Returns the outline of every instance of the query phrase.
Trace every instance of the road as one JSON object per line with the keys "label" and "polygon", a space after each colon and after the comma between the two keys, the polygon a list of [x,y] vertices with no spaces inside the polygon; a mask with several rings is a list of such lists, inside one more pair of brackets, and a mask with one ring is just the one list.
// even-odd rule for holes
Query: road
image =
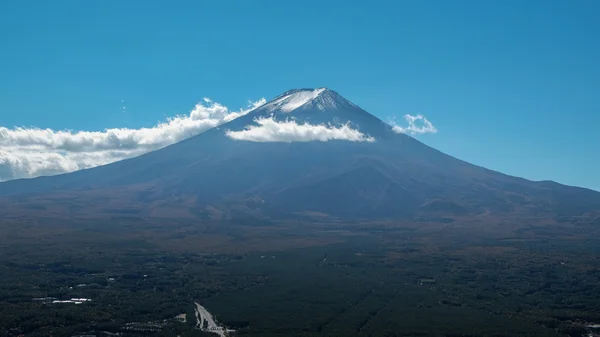
{"label": "road", "polygon": [[[195,303],[195,307],[196,305],[195,311],[197,322],[196,327],[202,331],[215,333],[222,337],[228,336],[230,332],[234,331],[221,326],[218,326],[213,317],[203,306],[196,302]],[[204,326],[206,322],[206,327]]]}

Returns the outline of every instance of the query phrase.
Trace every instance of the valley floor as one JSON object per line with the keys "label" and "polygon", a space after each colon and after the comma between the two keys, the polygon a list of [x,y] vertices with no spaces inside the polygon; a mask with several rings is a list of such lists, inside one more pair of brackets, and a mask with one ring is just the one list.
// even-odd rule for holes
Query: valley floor
{"label": "valley floor", "polygon": [[[206,224],[111,222],[37,223],[24,221],[2,223],[0,233],[0,336],[70,336],[87,334],[98,336],[213,336],[235,331],[235,335],[264,336],[586,336],[597,331],[594,325],[600,323],[600,241],[597,223],[572,221],[560,224],[496,222],[478,223],[380,223],[358,224],[324,223],[300,224],[214,223]],[[84,298],[92,301],[56,302]]]}

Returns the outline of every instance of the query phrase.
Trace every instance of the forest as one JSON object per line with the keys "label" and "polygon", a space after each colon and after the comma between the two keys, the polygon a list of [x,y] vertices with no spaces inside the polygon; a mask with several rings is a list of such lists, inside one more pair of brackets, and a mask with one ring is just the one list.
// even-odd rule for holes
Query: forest
{"label": "forest", "polygon": [[[42,225],[15,221],[3,223],[0,239],[0,336],[188,336],[218,336],[197,329],[193,302],[198,301],[212,313],[217,321],[241,336],[581,336],[596,332],[592,326],[600,321],[600,247],[595,223],[529,224],[495,224],[485,227],[480,224],[434,223],[322,224],[276,223],[258,224],[232,223],[210,224],[172,223],[165,227],[151,224],[81,222]],[[74,298],[92,299],[82,303],[52,303]]]}

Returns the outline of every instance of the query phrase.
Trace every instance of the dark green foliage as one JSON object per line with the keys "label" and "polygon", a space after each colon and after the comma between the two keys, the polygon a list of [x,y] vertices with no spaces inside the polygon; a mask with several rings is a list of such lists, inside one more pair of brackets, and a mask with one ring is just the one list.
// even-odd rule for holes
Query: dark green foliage
{"label": "dark green foliage", "polygon": [[[453,232],[374,226],[353,231],[319,234],[336,238],[352,232],[337,244],[257,250],[209,252],[165,249],[158,242],[130,237],[118,243],[97,231],[83,242],[79,240],[20,242],[14,245],[3,245],[0,262],[0,336],[69,336],[91,332],[123,333],[127,336],[217,336],[195,329],[194,300],[203,304],[222,325],[235,329],[238,336],[581,336],[588,333],[585,323],[600,322],[600,258],[600,246],[595,235],[565,238],[560,229],[548,227],[517,231],[513,236],[471,235],[474,229],[457,229]],[[54,304],[31,300],[38,297],[73,298],[92,298],[93,302],[80,304]],[[299,231],[264,240],[265,246],[278,244],[287,238],[308,237],[316,234]],[[156,330],[134,331],[125,329],[127,323],[156,324]],[[174,316],[187,313],[187,322],[178,322]],[[241,233],[226,228],[235,233],[235,240],[243,242]]]}

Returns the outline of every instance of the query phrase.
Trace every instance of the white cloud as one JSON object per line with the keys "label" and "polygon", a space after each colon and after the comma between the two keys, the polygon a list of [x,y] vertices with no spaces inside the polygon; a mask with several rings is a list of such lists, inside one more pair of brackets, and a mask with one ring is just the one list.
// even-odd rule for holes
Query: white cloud
{"label": "white cloud", "polygon": [[256,102],[251,102],[247,109],[232,112],[225,106],[205,98],[202,102],[197,104],[189,115],[176,116],[149,128],[131,129],[123,128],[107,129],[103,131],[79,131],[30,128],[12,128],[0,127],[0,181],[63,173],[93,167],[136,156],[152,150],[158,149],[195,135],[245,114],[267,102],[264,98]]}
{"label": "white cloud", "polygon": [[227,130],[226,135],[232,139],[259,142],[295,142],[318,141],[341,140],[360,142],[374,142],[374,138],[364,134],[357,130],[352,128],[347,124],[336,126],[322,124],[316,125],[306,123],[300,124],[293,120],[277,121],[271,118],[262,118],[253,120],[259,125],[251,125],[240,131],[235,131]]}
{"label": "white cloud", "polygon": [[403,118],[407,121],[408,125],[407,127],[402,127],[398,125],[394,121],[390,121],[394,132],[399,133],[419,134],[430,133],[437,133],[438,130],[432,124],[427,118],[420,114],[416,115],[405,114]]}

